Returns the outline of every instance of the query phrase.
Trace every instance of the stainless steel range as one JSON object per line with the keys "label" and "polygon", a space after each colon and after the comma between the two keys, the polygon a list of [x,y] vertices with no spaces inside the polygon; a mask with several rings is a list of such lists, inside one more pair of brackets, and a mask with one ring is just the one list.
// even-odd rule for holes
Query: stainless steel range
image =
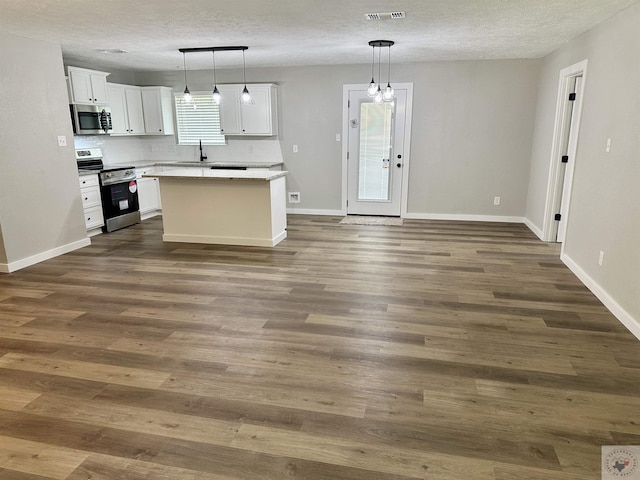
{"label": "stainless steel range", "polygon": [[76,149],[76,157],[79,170],[91,170],[99,174],[100,186],[102,201],[102,207],[105,221],[104,232],[110,232],[141,222],[140,216],[135,167],[127,166],[105,169],[102,160],[102,152],[98,147],[89,149]]}

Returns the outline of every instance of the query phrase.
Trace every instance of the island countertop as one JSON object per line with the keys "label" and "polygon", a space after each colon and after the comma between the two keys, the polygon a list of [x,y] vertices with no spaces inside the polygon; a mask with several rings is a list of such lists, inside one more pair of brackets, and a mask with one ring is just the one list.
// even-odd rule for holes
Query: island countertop
{"label": "island countertop", "polygon": [[165,172],[144,174],[143,177],[151,177],[158,180],[162,210],[163,240],[169,242],[180,242],[273,247],[286,238],[286,171],[252,170],[233,170],[198,168],[176,168]]}
{"label": "island countertop", "polygon": [[201,168],[192,168],[183,168],[162,172],[142,175],[143,177],[162,178],[202,179],[234,179],[255,180],[270,181],[288,174],[288,171],[272,171],[250,170],[232,170]]}

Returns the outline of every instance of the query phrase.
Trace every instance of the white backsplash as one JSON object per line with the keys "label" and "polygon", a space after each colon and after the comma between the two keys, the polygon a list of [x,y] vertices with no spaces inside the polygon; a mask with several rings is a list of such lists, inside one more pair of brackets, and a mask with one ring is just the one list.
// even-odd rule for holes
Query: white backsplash
{"label": "white backsplash", "polygon": [[[105,165],[128,163],[134,165],[145,162],[180,161],[199,161],[199,146],[184,146],[176,145],[174,136],[125,137],[98,135],[96,136],[74,136],[75,148],[86,148],[97,147],[101,148]],[[280,143],[277,139],[233,139],[229,138],[226,145],[203,145],[203,150],[209,162],[241,162],[245,163],[283,161]]]}

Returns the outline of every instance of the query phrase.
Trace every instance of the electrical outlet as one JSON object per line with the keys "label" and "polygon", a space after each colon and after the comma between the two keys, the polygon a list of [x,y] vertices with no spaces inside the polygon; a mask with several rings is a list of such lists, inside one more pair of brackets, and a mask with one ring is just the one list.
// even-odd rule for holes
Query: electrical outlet
{"label": "electrical outlet", "polygon": [[341,134],[336,134],[335,138],[336,140],[336,142],[340,142],[341,140]]}
{"label": "electrical outlet", "polygon": [[604,256],[604,252],[602,251],[600,251],[599,254],[598,262],[599,266],[603,266]]}
{"label": "electrical outlet", "polygon": [[293,145],[293,153],[298,153],[298,145]]}
{"label": "electrical outlet", "polygon": [[501,203],[501,197],[499,196],[495,196],[497,197],[494,197],[493,205],[496,206],[500,205]]}
{"label": "electrical outlet", "polygon": [[62,135],[64,136],[58,136],[57,139],[58,145],[59,147],[63,147],[67,146],[67,141],[66,136]]}
{"label": "electrical outlet", "polygon": [[301,199],[300,194],[300,192],[288,192],[288,203],[300,203]]}

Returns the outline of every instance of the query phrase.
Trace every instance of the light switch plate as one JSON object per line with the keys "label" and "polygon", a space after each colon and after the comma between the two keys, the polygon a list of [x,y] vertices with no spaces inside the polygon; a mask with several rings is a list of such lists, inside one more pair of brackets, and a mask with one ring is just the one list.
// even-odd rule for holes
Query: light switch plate
{"label": "light switch plate", "polygon": [[298,145],[293,145],[293,153],[298,153]]}

